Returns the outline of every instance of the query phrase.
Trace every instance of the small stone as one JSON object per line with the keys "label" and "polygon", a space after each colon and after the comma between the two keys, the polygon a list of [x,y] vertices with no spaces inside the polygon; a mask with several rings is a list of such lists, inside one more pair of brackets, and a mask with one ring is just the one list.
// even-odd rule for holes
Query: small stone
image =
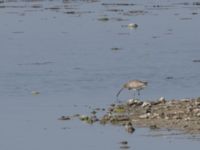
{"label": "small stone", "polygon": [[32,91],[31,94],[34,95],[39,95],[41,93],[37,91]]}
{"label": "small stone", "polygon": [[115,104],[112,104],[109,106],[114,107],[115,107]]}
{"label": "small stone", "polygon": [[200,113],[200,109],[198,108],[196,108],[191,111],[196,114],[199,113]]}
{"label": "small stone", "polygon": [[133,105],[135,103],[134,99],[129,99],[127,102],[128,105]]}
{"label": "small stone", "polygon": [[188,117],[183,120],[187,121],[190,121],[191,119],[192,118]]}
{"label": "small stone", "polygon": [[145,113],[147,114],[140,115],[139,118],[141,119],[145,119],[149,118],[151,114],[149,113]]}
{"label": "small stone", "polygon": [[163,103],[167,102],[166,101],[164,97],[160,97],[158,101]]}
{"label": "small stone", "polygon": [[125,145],[129,144],[128,143],[128,141],[121,141],[120,144]]}
{"label": "small stone", "polygon": [[97,117],[97,116],[94,115],[89,118],[94,122],[100,121],[99,120]]}
{"label": "small stone", "polygon": [[125,129],[128,133],[132,133],[136,130],[135,129],[132,124],[131,122],[127,122],[129,123],[125,124]]}
{"label": "small stone", "polygon": [[128,26],[129,29],[133,29],[138,27],[138,25],[134,23],[129,23]]}
{"label": "small stone", "polygon": [[198,106],[200,106],[200,101],[195,101],[195,105]]}
{"label": "small stone", "polygon": [[144,107],[152,105],[148,102],[142,102],[144,103],[140,106]]}
{"label": "small stone", "polygon": [[68,116],[62,116],[58,119],[61,120],[70,120],[72,118]]}
{"label": "small stone", "polygon": [[108,110],[108,112],[113,112],[114,108],[113,107],[109,107]]}
{"label": "small stone", "polygon": [[200,113],[197,113],[196,116],[199,117],[200,117]]}
{"label": "small stone", "polygon": [[84,115],[82,115],[78,118],[82,121],[88,120],[89,117]]}
{"label": "small stone", "polygon": [[156,119],[160,118],[159,114],[155,113],[152,113],[154,114],[150,117],[153,119],[156,118]]}
{"label": "small stone", "polygon": [[115,47],[111,48],[112,51],[117,51],[121,50],[121,48]]}
{"label": "small stone", "polygon": [[91,114],[95,115],[97,113],[94,109],[91,113]]}
{"label": "small stone", "polygon": [[166,115],[164,119],[166,120],[169,120],[169,117],[167,116]]}
{"label": "small stone", "polygon": [[165,113],[163,112],[159,115],[163,120],[165,117]]}
{"label": "small stone", "polygon": [[135,99],[130,99],[127,101],[127,105],[131,106],[134,105],[138,105],[136,106],[141,105],[144,103],[139,100]]}
{"label": "small stone", "polygon": [[103,17],[98,18],[99,21],[109,21],[109,18],[105,16]]}
{"label": "small stone", "polygon": [[151,106],[148,106],[147,110],[146,108],[146,113],[151,113],[152,111]]}
{"label": "small stone", "polygon": [[172,79],[174,78],[172,76],[169,76],[165,78],[169,80]]}

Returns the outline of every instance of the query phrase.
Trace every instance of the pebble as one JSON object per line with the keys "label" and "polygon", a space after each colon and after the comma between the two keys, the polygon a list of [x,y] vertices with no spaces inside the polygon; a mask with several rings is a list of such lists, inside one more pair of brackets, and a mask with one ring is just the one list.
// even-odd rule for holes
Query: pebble
{"label": "pebble", "polygon": [[132,124],[133,123],[129,122],[125,124],[125,129],[128,133],[132,133],[136,130],[135,129]]}
{"label": "pebble", "polygon": [[61,120],[71,120],[71,117],[69,116],[62,116],[58,119]]}
{"label": "pebble", "polygon": [[156,119],[160,118],[160,115],[157,113],[152,113],[154,114],[150,117],[153,119],[156,118]]}
{"label": "pebble", "polygon": [[158,101],[161,102],[165,103],[166,101],[164,97],[160,97]]}
{"label": "pebble", "polygon": [[128,143],[128,141],[121,141],[120,144],[125,145],[129,144]]}
{"label": "pebble", "polygon": [[145,119],[149,118],[151,114],[149,113],[145,113],[147,114],[140,115],[139,118],[141,119]]}
{"label": "pebble", "polygon": [[105,16],[97,19],[100,21],[109,21],[109,18]]}
{"label": "pebble", "polygon": [[142,102],[144,103],[140,106],[144,107],[152,105],[148,102]]}
{"label": "pebble", "polygon": [[144,103],[142,101],[135,99],[130,99],[127,101],[127,105],[131,106],[132,105],[142,105]]}
{"label": "pebble", "polygon": [[194,109],[191,111],[196,114],[199,113],[200,113],[200,109],[198,108]]}
{"label": "pebble", "polygon": [[129,23],[128,26],[129,29],[133,29],[138,27],[138,25],[134,23]]}
{"label": "pebble", "polygon": [[39,95],[41,93],[37,91],[32,91],[31,94],[34,95]]}
{"label": "pebble", "polygon": [[197,113],[196,116],[199,117],[200,117],[200,113]]}

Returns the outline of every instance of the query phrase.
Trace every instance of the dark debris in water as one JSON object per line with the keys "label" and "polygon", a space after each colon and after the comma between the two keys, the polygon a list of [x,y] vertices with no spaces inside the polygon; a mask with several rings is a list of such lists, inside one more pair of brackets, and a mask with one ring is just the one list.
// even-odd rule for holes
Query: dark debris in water
{"label": "dark debris in water", "polygon": [[71,117],[69,116],[61,116],[61,117],[57,119],[61,120],[71,120]]}
{"label": "dark debris in water", "polygon": [[133,6],[137,4],[129,3],[102,3],[103,6]]}
{"label": "dark debris in water", "polygon": [[27,63],[17,64],[20,65],[28,65],[39,66],[46,65],[54,63],[54,62],[49,61],[45,61],[43,62],[37,62]]}
{"label": "dark debris in water", "polygon": [[128,143],[128,141],[120,141],[119,143],[122,145],[127,145]]}
{"label": "dark debris in water", "polygon": [[173,76],[169,76],[164,79],[170,80],[175,78]]}
{"label": "dark debris in water", "polygon": [[118,47],[114,47],[110,49],[113,51],[118,51],[123,49]]}
{"label": "dark debris in water", "polygon": [[196,59],[192,61],[195,63],[200,63],[200,59]]}

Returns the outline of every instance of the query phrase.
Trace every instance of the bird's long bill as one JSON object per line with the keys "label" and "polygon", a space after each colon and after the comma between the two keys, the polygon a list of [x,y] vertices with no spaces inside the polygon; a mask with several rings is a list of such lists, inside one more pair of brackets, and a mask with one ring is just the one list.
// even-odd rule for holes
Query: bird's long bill
{"label": "bird's long bill", "polygon": [[124,88],[123,86],[116,95],[117,99],[119,95]]}

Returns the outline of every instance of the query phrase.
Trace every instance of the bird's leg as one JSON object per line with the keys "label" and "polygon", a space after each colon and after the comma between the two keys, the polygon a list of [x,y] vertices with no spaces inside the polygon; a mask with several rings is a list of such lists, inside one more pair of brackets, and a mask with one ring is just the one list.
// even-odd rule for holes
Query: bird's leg
{"label": "bird's leg", "polygon": [[140,96],[140,90],[136,90],[138,91],[138,96]]}
{"label": "bird's leg", "polygon": [[134,90],[133,101],[135,98],[135,92]]}

